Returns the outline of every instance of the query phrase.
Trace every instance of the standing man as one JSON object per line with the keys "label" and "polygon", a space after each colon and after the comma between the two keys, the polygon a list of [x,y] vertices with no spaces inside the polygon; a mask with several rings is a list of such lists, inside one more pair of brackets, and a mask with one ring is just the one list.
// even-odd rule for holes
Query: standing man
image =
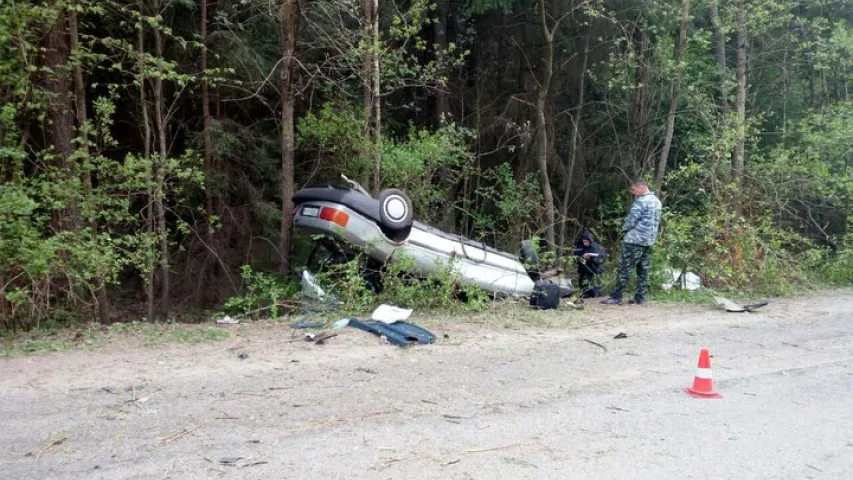
{"label": "standing man", "polygon": [[616,305],[621,304],[623,292],[626,288],[631,271],[636,268],[637,276],[637,283],[635,297],[628,303],[635,304],[645,304],[648,291],[648,283],[651,249],[657,238],[659,231],[662,208],[661,203],[654,193],[650,191],[647,184],[644,180],[639,179],[632,182],[630,189],[635,198],[628,215],[622,226],[622,231],[625,235],[623,241],[616,285],[610,297],[601,303]]}
{"label": "standing man", "polygon": [[601,296],[601,286],[600,275],[604,273],[604,261],[606,257],[606,252],[602,246],[596,241],[591,233],[586,232],[581,235],[579,243],[574,253],[577,259],[578,269],[578,276],[581,288],[581,298],[595,298]]}

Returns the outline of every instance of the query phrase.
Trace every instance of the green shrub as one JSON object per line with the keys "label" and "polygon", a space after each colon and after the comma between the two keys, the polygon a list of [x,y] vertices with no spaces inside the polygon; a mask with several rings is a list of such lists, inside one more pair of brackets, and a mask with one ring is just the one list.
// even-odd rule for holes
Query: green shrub
{"label": "green shrub", "polygon": [[366,258],[362,253],[347,263],[332,266],[325,272],[318,274],[317,278],[329,294],[341,301],[342,309],[356,313],[366,313],[382,303],[408,308],[419,309],[484,310],[490,301],[488,294],[479,287],[461,284],[457,281],[452,263],[438,265],[437,269],[425,276],[417,275],[413,260],[409,258],[400,258],[388,262],[381,271],[381,289],[377,294],[370,288],[364,278]]}
{"label": "green shrub", "polygon": [[266,272],[256,272],[248,265],[244,265],[241,269],[241,274],[245,282],[245,292],[240,295],[235,295],[228,299],[221,309],[220,313],[255,318],[262,316],[268,316],[272,318],[277,318],[281,312],[279,302],[290,299],[296,298],[300,290],[299,284],[292,281],[283,280],[280,275]]}

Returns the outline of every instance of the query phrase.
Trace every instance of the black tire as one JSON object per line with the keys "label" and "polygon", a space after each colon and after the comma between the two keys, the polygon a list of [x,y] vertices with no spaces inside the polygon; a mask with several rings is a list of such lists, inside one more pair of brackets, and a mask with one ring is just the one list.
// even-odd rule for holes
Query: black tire
{"label": "black tire", "polygon": [[521,242],[520,258],[522,262],[527,266],[532,267],[539,267],[540,260],[533,244],[530,240],[525,240]]}
{"label": "black tire", "polygon": [[412,202],[405,193],[397,189],[387,189],[380,192],[378,196],[380,211],[379,211],[381,223],[383,227],[391,231],[397,231],[404,230],[412,226],[413,220],[413,209]]}

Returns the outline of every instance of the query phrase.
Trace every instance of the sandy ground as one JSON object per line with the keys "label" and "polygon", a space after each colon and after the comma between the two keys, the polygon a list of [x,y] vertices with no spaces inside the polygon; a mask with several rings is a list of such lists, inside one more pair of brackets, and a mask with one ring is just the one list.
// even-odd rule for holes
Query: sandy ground
{"label": "sandy ground", "polygon": [[[853,479],[853,292],[846,291],[777,300],[757,314],[731,314],[703,306],[606,307],[592,304],[586,311],[525,314],[523,322],[481,315],[455,321],[420,318],[417,322],[439,334],[438,344],[402,349],[381,343],[369,334],[348,328],[321,346],[291,340],[292,331],[286,324],[237,328],[230,340],[199,345],[143,348],[126,345],[0,360],[0,477],[7,479],[354,479],[518,479],[522,478],[563,479]],[[699,401],[682,391],[691,384],[700,348],[712,350],[715,385],[725,398]],[[629,337],[612,339],[619,331]]]}

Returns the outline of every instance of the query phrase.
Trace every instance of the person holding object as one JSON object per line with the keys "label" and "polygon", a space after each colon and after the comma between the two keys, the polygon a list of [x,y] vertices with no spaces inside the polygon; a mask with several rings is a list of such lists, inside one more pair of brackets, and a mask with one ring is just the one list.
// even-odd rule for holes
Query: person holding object
{"label": "person holding object", "polygon": [[606,252],[602,246],[595,241],[592,233],[583,233],[580,237],[578,245],[574,252],[578,265],[578,276],[581,289],[581,298],[595,298],[601,296],[601,284],[600,277],[604,272],[604,260],[606,257]]}
{"label": "person holding object", "polygon": [[632,182],[630,189],[635,198],[628,215],[623,224],[622,229],[624,236],[616,284],[609,298],[601,303],[613,305],[622,304],[622,296],[627,284],[631,271],[636,269],[637,275],[636,292],[631,304],[645,304],[648,293],[648,281],[651,251],[659,233],[662,210],[661,202],[649,188],[647,183],[642,178]]}

